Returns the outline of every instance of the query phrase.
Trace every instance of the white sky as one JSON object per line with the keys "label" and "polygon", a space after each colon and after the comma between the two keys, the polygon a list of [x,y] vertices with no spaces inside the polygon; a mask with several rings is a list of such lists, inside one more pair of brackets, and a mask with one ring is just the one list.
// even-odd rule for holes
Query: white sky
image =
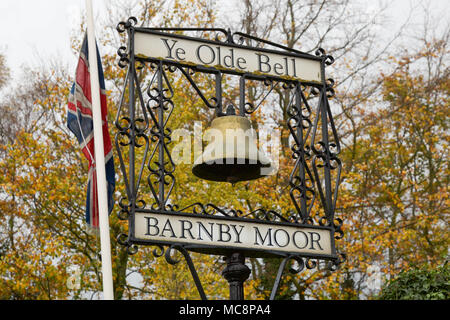
{"label": "white sky", "polygon": [[[37,64],[40,57],[47,57],[60,58],[65,64],[75,67],[77,57],[72,54],[70,47],[70,36],[71,30],[76,30],[82,13],[85,6],[85,0],[0,0],[0,52],[6,55],[7,61],[14,77],[21,73],[17,71],[22,64],[31,65]],[[403,21],[411,5],[411,0],[394,0],[393,6],[390,12],[392,21]],[[450,23],[450,0],[430,0],[429,4],[433,11],[439,13],[445,24]],[[104,10],[105,3],[109,0],[93,0],[94,6],[94,15],[99,16]],[[418,11],[413,20],[419,24],[423,22]],[[367,2],[368,7],[374,5],[373,0],[362,0]],[[225,10],[231,6],[227,5],[221,8]],[[416,5],[420,0],[412,0]],[[219,26],[227,28],[230,26]]]}
{"label": "white sky", "polygon": [[[35,64],[40,57],[57,57],[61,58],[70,65],[75,65],[77,58],[72,53],[70,46],[70,36],[71,30],[78,29],[76,25],[80,20],[80,16],[85,7],[85,0],[0,0],[0,51],[6,55],[8,66],[14,71],[18,69],[22,64],[29,65]],[[93,0],[95,16],[104,8],[104,0]],[[16,76],[19,72],[13,72]]]}

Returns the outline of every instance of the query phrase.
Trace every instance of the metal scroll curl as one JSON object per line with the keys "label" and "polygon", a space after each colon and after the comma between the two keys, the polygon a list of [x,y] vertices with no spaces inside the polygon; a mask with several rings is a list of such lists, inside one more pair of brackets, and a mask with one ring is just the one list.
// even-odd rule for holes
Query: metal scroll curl
{"label": "metal scroll curl", "polygon": [[129,255],[133,255],[137,253],[138,251],[138,246],[134,244],[132,244],[129,240],[128,235],[122,233],[118,235],[116,241],[121,245],[125,247],[127,252]]}
{"label": "metal scroll curl", "polygon": [[207,300],[207,298],[202,285],[194,264],[191,257],[189,253],[184,246],[178,244],[174,244],[167,247],[167,249],[160,245],[157,245],[155,249],[152,252],[155,257],[160,257],[164,256],[167,263],[171,265],[175,265],[179,263],[182,259],[176,259],[173,255],[175,250],[182,254],[187,264],[192,277],[195,284],[200,297],[203,300]]}
{"label": "metal scroll curl", "polygon": [[[282,277],[287,264],[291,261],[291,264],[288,269],[289,272],[294,275],[299,273],[305,269],[305,267],[308,269],[312,269],[316,268],[318,264],[317,261],[310,258],[304,258],[294,255],[290,255],[281,260],[270,296],[268,300],[274,300],[277,292],[281,284]],[[293,263],[297,263],[294,268]]]}

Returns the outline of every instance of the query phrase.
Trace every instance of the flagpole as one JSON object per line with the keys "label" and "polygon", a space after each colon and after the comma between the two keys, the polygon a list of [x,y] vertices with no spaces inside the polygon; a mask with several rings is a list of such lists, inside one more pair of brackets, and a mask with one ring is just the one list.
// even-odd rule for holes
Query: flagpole
{"label": "flagpole", "polygon": [[96,168],[97,184],[98,200],[101,253],[103,288],[103,294],[104,300],[114,300],[112,275],[111,252],[109,228],[108,203],[105,164],[102,123],[100,95],[100,89],[98,71],[93,13],[92,0],[86,0],[87,20],[88,49],[89,53],[89,62],[93,116],[93,124]]}

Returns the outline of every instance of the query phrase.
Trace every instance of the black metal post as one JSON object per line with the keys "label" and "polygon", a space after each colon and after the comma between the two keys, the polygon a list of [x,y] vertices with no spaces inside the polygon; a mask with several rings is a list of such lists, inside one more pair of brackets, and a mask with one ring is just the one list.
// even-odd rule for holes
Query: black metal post
{"label": "black metal post", "polygon": [[245,256],[240,253],[234,253],[230,256],[227,256],[226,259],[227,267],[223,270],[222,274],[229,283],[230,293],[230,300],[244,300],[244,290],[243,285],[244,281],[248,278],[251,272],[249,268],[245,264]]}

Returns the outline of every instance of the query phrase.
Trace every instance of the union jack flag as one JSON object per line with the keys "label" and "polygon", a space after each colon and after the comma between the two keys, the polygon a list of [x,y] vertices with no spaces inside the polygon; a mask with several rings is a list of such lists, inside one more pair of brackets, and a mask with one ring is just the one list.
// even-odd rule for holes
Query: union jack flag
{"label": "union jack flag", "polygon": [[[86,208],[86,221],[88,226],[98,230],[99,226],[99,213],[97,195],[97,185],[94,143],[93,121],[91,99],[91,91],[88,54],[88,43],[86,34],[83,41],[76,71],[75,81],[71,88],[68,101],[67,127],[75,134],[83,153],[89,162]],[[115,186],[115,175],[112,146],[107,123],[107,104],[103,71],[99,53],[96,45],[100,90],[101,110],[105,163],[108,197],[108,212],[111,213],[114,204],[113,197]]]}

